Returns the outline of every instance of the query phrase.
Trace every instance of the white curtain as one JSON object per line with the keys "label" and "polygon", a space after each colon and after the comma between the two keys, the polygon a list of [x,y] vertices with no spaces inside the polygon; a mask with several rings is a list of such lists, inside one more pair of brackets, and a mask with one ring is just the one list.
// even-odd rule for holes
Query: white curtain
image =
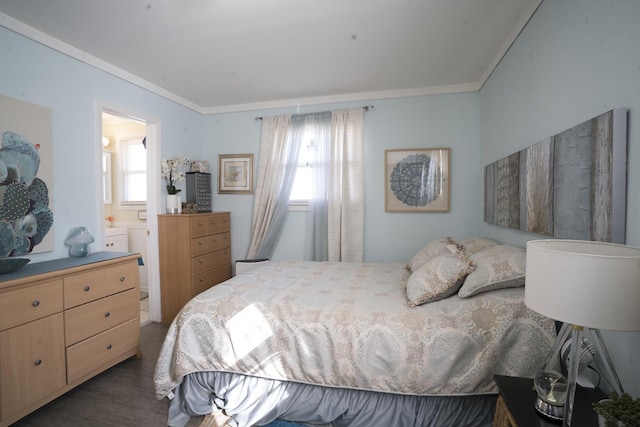
{"label": "white curtain", "polygon": [[311,186],[306,225],[305,243],[305,259],[317,261],[328,261],[328,220],[329,180],[331,156],[331,135],[332,113],[328,111],[320,113],[309,114],[305,123],[307,131],[313,136],[307,155],[308,165],[311,169]]}
{"label": "white curtain", "polygon": [[251,237],[247,258],[271,258],[280,234],[288,210],[289,198],[298,165],[298,154],[306,132],[313,134],[310,161],[312,169],[312,185],[306,232],[305,258],[318,261],[363,262],[364,189],[363,169],[363,131],[364,109],[353,109],[300,115],[267,117],[263,119],[262,134]]}
{"label": "white curtain", "polygon": [[328,204],[328,261],[363,262],[364,192],[364,138],[363,133],[364,111],[363,107],[354,109],[332,111],[330,167]]}
{"label": "white curtain", "polygon": [[289,199],[298,161],[298,147],[289,136],[290,115],[263,117],[262,124],[262,132],[259,157],[259,165],[257,177],[250,245],[246,257],[250,259],[261,258],[271,258],[282,229],[283,223],[288,211]]}

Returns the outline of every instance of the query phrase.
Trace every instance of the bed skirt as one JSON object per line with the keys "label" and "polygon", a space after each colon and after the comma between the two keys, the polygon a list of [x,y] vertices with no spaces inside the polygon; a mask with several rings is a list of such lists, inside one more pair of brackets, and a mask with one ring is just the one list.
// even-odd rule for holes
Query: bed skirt
{"label": "bed skirt", "polygon": [[231,417],[229,426],[240,427],[262,426],[279,419],[310,425],[330,425],[337,427],[489,427],[493,424],[497,395],[433,396],[416,396],[326,387],[246,376],[238,374],[213,372],[198,372],[187,375],[175,390],[169,406],[168,425],[172,427],[183,427],[192,416],[206,415],[219,408]]}

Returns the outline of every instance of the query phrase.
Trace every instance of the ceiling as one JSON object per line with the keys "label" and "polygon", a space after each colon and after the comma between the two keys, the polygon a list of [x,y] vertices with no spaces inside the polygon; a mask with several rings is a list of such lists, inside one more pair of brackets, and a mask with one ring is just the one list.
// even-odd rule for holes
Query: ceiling
{"label": "ceiling", "polygon": [[375,99],[479,90],[542,0],[139,0],[0,0],[0,25],[203,113],[249,110],[293,105]]}

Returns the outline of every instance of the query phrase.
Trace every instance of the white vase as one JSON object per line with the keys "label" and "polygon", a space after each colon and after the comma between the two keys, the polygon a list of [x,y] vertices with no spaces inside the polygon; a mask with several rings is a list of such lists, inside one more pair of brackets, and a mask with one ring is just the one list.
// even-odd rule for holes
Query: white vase
{"label": "white vase", "polygon": [[166,213],[169,214],[176,214],[180,213],[180,206],[181,208],[180,198],[178,194],[168,194],[166,197]]}

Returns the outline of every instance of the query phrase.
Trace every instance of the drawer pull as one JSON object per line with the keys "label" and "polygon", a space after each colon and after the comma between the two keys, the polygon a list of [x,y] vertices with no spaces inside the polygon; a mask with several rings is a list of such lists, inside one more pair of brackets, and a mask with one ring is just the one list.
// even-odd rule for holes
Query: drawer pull
{"label": "drawer pull", "polygon": [[205,243],[203,241],[199,241],[198,243],[199,245],[203,245]]}
{"label": "drawer pull", "polygon": [[41,359],[37,359],[34,361],[34,365],[37,366],[41,365],[42,362]]}
{"label": "drawer pull", "polygon": [[106,347],[107,350],[111,350],[112,349],[112,345],[110,344],[109,343]]}
{"label": "drawer pull", "polygon": [[203,224],[200,220],[198,223],[199,228],[200,227],[204,226],[203,225]]}
{"label": "drawer pull", "polygon": [[198,260],[198,261],[201,265],[203,262],[203,260]]}
{"label": "drawer pull", "polygon": [[121,282],[124,282],[125,280],[125,276],[121,276],[120,279]]}
{"label": "drawer pull", "polygon": [[204,278],[201,278],[199,279],[201,283],[202,282],[204,281]]}
{"label": "drawer pull", "polygon": [[107,317],[111,316],[110,315],[110,312],[105,312],[104,316]]}
{"label": "drawer pull", "polygon": [[40,305],[40,301],[36,300],[35,299],[32,303],[33,308],[34,307],[38,307]]}

